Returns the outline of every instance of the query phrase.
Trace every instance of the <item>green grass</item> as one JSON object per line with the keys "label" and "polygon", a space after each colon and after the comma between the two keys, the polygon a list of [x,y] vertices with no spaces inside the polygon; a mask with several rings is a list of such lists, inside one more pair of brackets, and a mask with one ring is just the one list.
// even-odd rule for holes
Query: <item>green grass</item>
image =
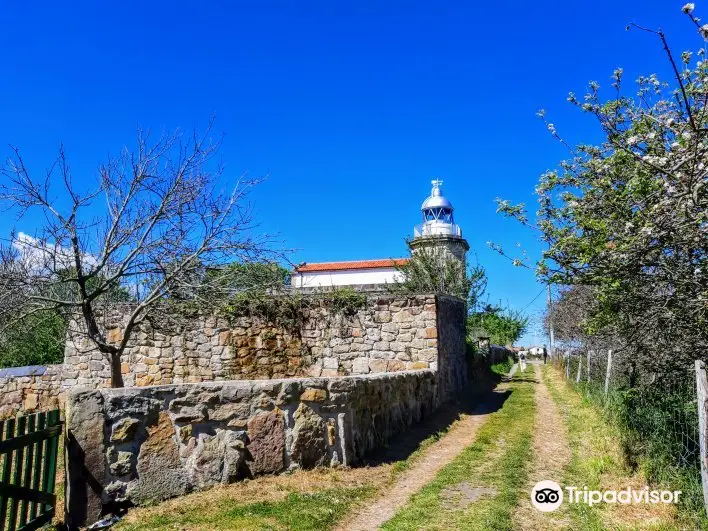
{"label": "green grass", "polygon": [[311,531],[329,528],[346,513],[352,504],[373,495],[375,489],[365,486],[356,488],[332,489],[311,493],[291,493],[282,501],[236,504],[212,508],[208,511],[195,512],[187,509],[179,514],[165,515],[161,514],[150,517],[138,524],[125,524],[116,526],[116,530],[126,531],[172,529],[178,529],[196,527],[203,529],[278,530]]}
{"label": "green grass", "polygon": [[[620,483],[623,487],[635,475],[626,461],[621,442],[623,437],[620,427],[606,419],[601,408],[589,395],[580,393],[571,383],[566,385],[558,372],[558,379],[550,376],[553,368],[545,366],[543,376],[552,397],[564,415],[568,432],[569,444],[572,450],[572,459],[564,471],[563,485],[587,486],[591,490],[603,490],[603,485]],[[603,530],[608,528],[607,521],[617,521],[618,516],[612,514],[613,506],[601,504],[591,507],[581,503],[567,505],[574,528],[592,530]],[[668,530],[675,529],[694,529],[703,528],[695,521],[687,522],[680,518],[675,523],[669,514],[657,514],[657,520],[650,523],[643,522],[641,528]],[[635,525],[624,524],[620,521],[610,528],[635,529]],[[670,490],[681,490],[678,485],[664,484],[671,485]]]}
{"label": "green grass", "polygon": [[695,401],[685,395],[685,389],[679,386],[666,394],[658,393],[641,400],[638,394],[626,391],[605,393],[601,386],[583,383],[570,385],[582,395],[583,401],[601,414],[621,442],[624,460],[648,479],[648,483],[672,490],[680,490],[682,494],[678,505],[677,526],[682,529],[708,529],[708,520],[705,515],[699,469],[697,463],[678,466],[678,456],[684,452],[680,447],[686,442],[674,432],[685,429],[689,434],[691,428],[682,424],[697,425],[698,419]]}
{"label": "green grass", "polygon": [[[552,398],[564,415],[568,433],[569,444],[572,450],[572,458],[565,470],[562,485],[586,486],[591,489],[598,490],[600,486],[602,474],[616,468],[621,468],[611,454],[603,454],[598,446],[600,440],[613,436],[604,424],[600,423],[598,417],[590,408],[588,403],[581,401],[575,404],[571,403],[567,395],[562,393],[549,376],[550,367],[546,365],[543,369],[543,378],[548,388]],[[590,530],[600,530],[604,529],[598,505],[591,507],[585,504],[566,504],[573,523],[579,528]]]}
{"label": "green grass", "polygon": [[394,463],[392,470],[392,479],[404,471],[409,469],[412,464],[421,457],[422,454],[433,444],[442,438],[449,430],[452,426],[452,424],[445,428],[429,436],[420,443],[417,449],[413,452],[405,459]]}
{"label": "green grass", "polygon": [[[491,415],[479,430],[475,442],[439,472],[437,476],[418,493],[412,497],[408,504],[382,527],[386,530],[453,529],[474,530],[478,529],[505,530],[512,529],[511,516],[521,494],[529,472],[529,464],[532,458],[532,438],[534,409],[533,384],[526,382],[512,382],[509,387],[512,392],[501,409]],[[468,483],[470,487],[485,487],[495,489],[495,495],[480,498],[465,508],[443,506],[441,494],[446,488],[453,488],[462,483]]]}
{"label": "green grass", "polygon": [[[682,493],[678,507],[685,528],[708,529],[708,522],[705,515],[699,464],[694,460],[698,458],[683,446],[688,443],[681,432],[690,440],[694,429],[697,433],[698,415],[693,389],[686,390],[681,381],[670,392],[645,390],[643,395],[639,390],[611,392],[606,396],[601,385],[583,383],[572,385],[616,430],[621,438],[625,459],[633,467],[641,470],[652,484],[671,486],[671,490],[680,490]],[[693,447],[692,451],[697,453],[698,449]]]}

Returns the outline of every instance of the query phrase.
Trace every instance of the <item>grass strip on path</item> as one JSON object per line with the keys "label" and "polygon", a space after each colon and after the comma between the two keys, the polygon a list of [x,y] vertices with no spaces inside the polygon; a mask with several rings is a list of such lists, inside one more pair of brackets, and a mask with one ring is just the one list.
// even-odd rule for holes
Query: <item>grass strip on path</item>
{"label": "grass strip on path", "polygon": [[[571,458],[572,454],[568,441],[566,424],[541,377],[542,365],[533,363],[534,373],[537,382],[535,396],[536,409],[534,422],[533,451],[534,456],[530,473],[525,488],[526,493],[530,494],[536,483],[543,480],[550,480],[561,483],[564,471]],[[524,531],[567,529],[571,527],[567,504],[563,504],[552,512],[541,512],[533,504],[529,494],[521,497],[513,515],[513,526],[515,530]]]}
{"label": "grass strip on path", "polygon": [[532,436],[534,413],[534,382],[530,376],[532,369],[527,369],[528,374],[518,374],[507,386],[509,395],[502,408],[490,415],[487,421],[479,430],[475,442],[466,448],[450,463],[439,472],[436,478],[410,499],[407,505],[381,528],[387,530],[450,529],[476,530],[481,529],[504,530],[512,528],[511,515],[522,493],[521,487],[525,485],[532,456]]}
{"label": "grass strip on path", "polygon": [[[641,474],[632,473],[626,464],[622,453],[620,436],[617,429],[604,420],[599,411],[573,388],[556,368],[546,365],[543,372],[543,377],[553,399],[563,414],[568,431],[568,438],[572,453],[572,458],[565,468],[561,487],[572,486],[581,489],[586,486],[591,490],[620,490],[629,487],[640,491],[647,484]],[[674,506],[663,504],[610,504],[600,503],[591,507],[583,503],[566,504],[568,508],[573,528],[586,530],[623,529],[681,529],[675,522],[676,511]]]}

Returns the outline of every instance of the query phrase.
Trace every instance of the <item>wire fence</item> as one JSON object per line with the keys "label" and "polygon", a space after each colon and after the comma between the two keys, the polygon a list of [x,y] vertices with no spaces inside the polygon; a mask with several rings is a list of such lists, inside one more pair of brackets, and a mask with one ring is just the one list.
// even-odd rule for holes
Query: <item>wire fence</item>
{"label": "wire fence", "polygon": [[566,376],[587,399],[601,408],[603,412],[619,429],[628,465],[642,468],[653,483],[670,486],[672,490],[681,490],[680,504],[682,509],[692,514],[704,516],[704,500],[701,482],[701,455],[695,367],[677,368],[662,373],[642,372],[632,363],[632,359],[607,349],[580,349],[562,352],[554,359]]}

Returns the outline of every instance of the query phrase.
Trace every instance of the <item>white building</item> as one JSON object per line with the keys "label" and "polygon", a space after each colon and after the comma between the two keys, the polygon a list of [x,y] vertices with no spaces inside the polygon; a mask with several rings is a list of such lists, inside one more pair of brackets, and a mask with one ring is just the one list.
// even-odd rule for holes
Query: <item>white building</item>
{"label": "white building", "polygon": [[[292,288],[322,288],[344,286],[363,288],[369,286],[373,288],[402,281],[402,276],[398,268],[408,262],[409,258],[397,258],[319,263],[304,263],[294,269],[291,282]],[[434,179],[431,194],[423,203],[421,207],[423,223],[414,227],[414,238],[408,242],[412,253],[421,249],[437,248],[464,262],[469,245],[462,235],[461,229],[454,221],[454,208],[449,200],[444,197],[441,190],[442,181]]]}
{"label": "white building", "polygon": [[402,278],[400,272],[395,268],[406,263],[409,259],[386,259],[351,261],[303,264],[295,268],[292,276],[291,285],[295,288],[309,288],[351,286],[364,286],[368,285],[377,286],[399,282]]}

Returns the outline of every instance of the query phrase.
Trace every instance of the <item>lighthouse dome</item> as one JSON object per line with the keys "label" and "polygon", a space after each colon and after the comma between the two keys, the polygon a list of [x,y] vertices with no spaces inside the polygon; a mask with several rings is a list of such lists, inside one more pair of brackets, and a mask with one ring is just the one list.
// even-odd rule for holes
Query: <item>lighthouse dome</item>
{"label": "lighthouse dome", "polygon": [[430,196],[422,203],[421,210],[442,208],[454,210],[452,203],[442,195],[441,186],[443,181],[437,180],[432,181],[433,187]]}
{"label": "lighthouse dome", "polygon": [[442,180],[436,179],[431,182],[432,190],[430,194],[421,205],[423,223],[414,227],[414,238],[408,242],[412,250],[424,248],[442,248],[463,262],[465,261],[465,254],[470,247],[462,235],[461,228],[455,223],[453,205],[442,193]]}

